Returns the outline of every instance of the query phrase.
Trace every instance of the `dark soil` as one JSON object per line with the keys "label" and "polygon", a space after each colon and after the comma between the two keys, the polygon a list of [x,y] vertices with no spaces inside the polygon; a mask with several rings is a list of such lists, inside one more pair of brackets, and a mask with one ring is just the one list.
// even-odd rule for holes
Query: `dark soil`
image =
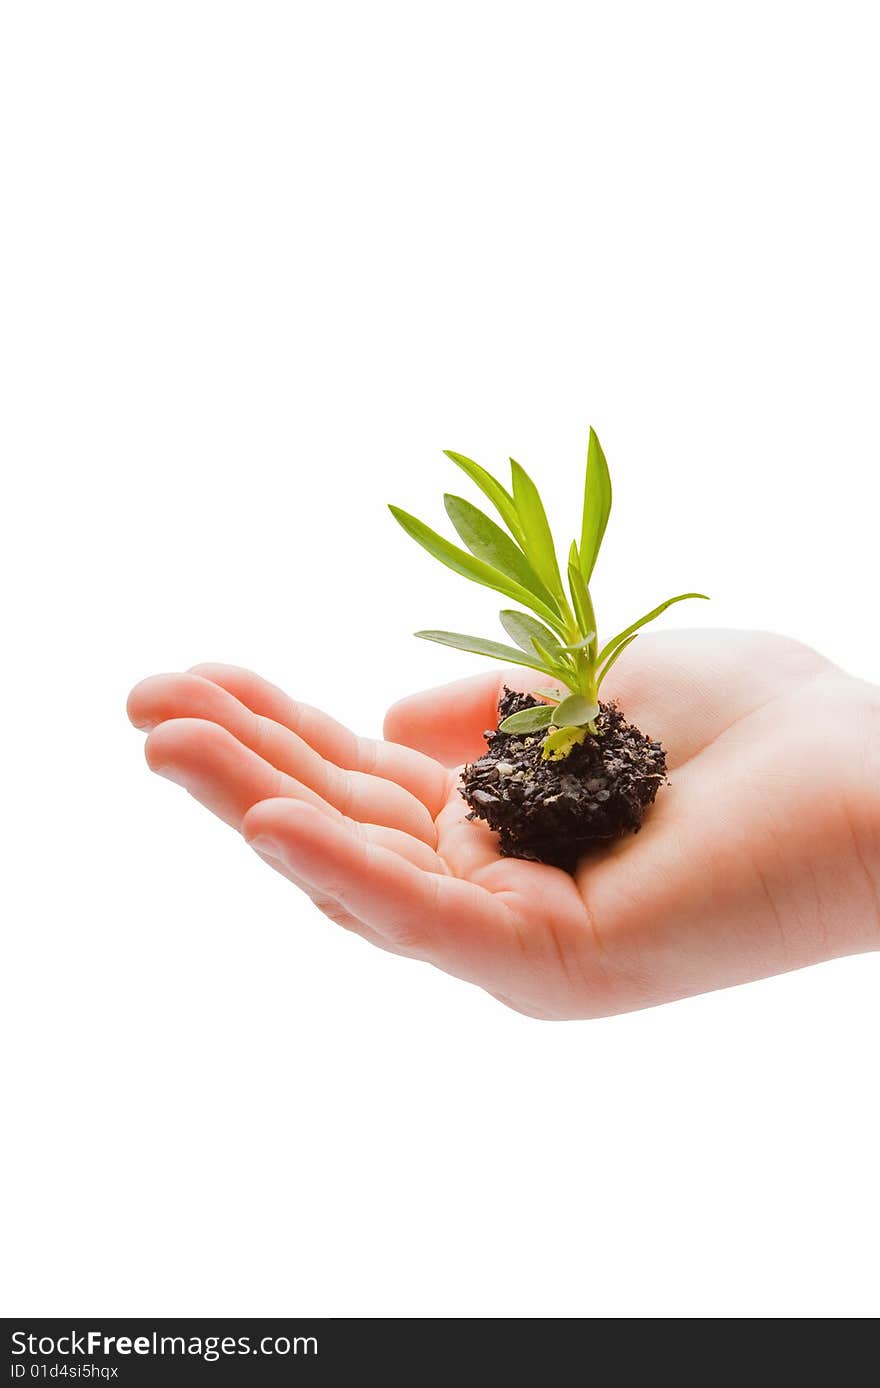
{"label": "dark soil", "polygon": [[[572,871],[583,853],[628,831],[638,832],[646,807],[652,803],[667,774],[664,748],[626,721],[615,703],[602,703],[596,723],[600,736],[590,734],[561,761],[542,760],[543,733],[516,736],[494,731],[484,733],[489,749],[480,759],[464,768],[461,792],[471,809],[468,819],[483,818],[499,835],[501,854],[547,863]],[[518,711],[541,703],[539,699],[505,689],[499,702],[499,722]]]}

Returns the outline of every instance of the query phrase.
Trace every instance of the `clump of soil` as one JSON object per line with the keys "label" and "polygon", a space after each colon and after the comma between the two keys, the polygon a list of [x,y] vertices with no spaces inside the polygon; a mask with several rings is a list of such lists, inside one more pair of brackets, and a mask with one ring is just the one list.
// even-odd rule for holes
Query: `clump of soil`
{"label": "clump of soil", "polygon": [[[512,735],[496,730],[484,733],[489,749],[480,759],[464,768],[461,792],[470,807],[469,819],[482,818],[499,834],[501,854],[550,864],[572,871],[583,853],[628,831],[638,832],[646,807],[652,803],[667,774],[664,748],[626,721],[615,703],[602,703],[596,721],[599,735],[589,735],[560,762],[542,759],[543,733]],[[514,693],[505,686],[498,708],[500,722],[517,711],[538,705],[541,701],[531,695]]]}

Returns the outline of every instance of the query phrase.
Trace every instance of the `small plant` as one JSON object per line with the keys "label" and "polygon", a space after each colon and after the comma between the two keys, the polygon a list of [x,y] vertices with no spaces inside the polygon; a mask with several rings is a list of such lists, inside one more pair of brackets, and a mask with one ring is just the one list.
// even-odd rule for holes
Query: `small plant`
{"label": "small plant", "polygon": [[499,620],[515,646],[479,637],[434,630],[416,632],[423,639],[541,671],[570,691],[561,701],[553,690],[538,690],[544,702],[519,709],[500,722],[499,732],[511,735],[544,733],[541,755],[545,761],[562,761],[589,736],[601,734],[599,692],[607,673],[643,628],[676,602],[707,595],[687,592],[666,600],[601,645],[589,586],[611,512],[612,492],[607,463],[596,433],[590,428],[580,540],[571,541],[564,583],[543,502],[531,477],[511,458],[511,491],[473,460],[449,450],[445,454],[488,496],[508,529],[504,530],[470,501],[448,493],[444,498],[446,512],[466,549],[461,549],[406,512],[391,505],[395,520],[429,553],[456,572],[515,601],[529,610],[503,609]]}

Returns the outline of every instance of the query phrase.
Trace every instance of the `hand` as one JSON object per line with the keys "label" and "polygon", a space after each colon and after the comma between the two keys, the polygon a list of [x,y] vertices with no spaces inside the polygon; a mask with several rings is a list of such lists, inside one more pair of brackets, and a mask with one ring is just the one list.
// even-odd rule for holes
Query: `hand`
{"label": "hand", "polygon": [[641,831],[582,861],[574,878],[556,868],[501,857],[488,827],[467,821],[456,768],[483,752],[482,730],[493,727],[500,683],[524,689],[542,682],[527,671],[490,673],[407,698],[389,710],[384,742],[360,739],[319,711],[295,701],[251,672],[218,664],[146,679],[129,696],[129,714],[136,727],[150,730],[145,752],[151,768],[186,787],[201,803],[239,830],[263,860],[303,890],[330,919],[382,948],[427,961],[486,990],[528,1016],[551,1019],[596,1017],[648,1006],[880,946],[880,690],[848,676],[813,651],[789,640],[763,634],[693,631],[641,637],[609,676],[603,694],[618,699],[626,716],[667,748],[671,785],[662,789]]}

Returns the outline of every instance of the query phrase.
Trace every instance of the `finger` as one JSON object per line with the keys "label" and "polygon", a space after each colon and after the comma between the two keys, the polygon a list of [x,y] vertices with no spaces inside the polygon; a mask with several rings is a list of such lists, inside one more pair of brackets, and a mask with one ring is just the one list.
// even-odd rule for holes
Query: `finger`
{"label": "finger", "polygon": [[[161,723],[148,737],[145,750],[148,763],[153,770],[182,785],[201,803],[226,822],[239,829],[248,810],[259,801],[276,796],[287,796],[303,801],[325,815],[342,820],[347,818],[336,808],[330,805],[311,788],[280,771],[241,743],[227,730],[214,723],[196,719],[177,719]],[[367,823],[360,826],[350,819],[353,833],[361,826],[376,843],[402,853],[425,870],[446,871],[431,844],[394,826]]]}
{"label": "finger", "polygon": [[432,962],[450,973],[483,984],[509,976],[509,959],[521,956],[516,919],[504,902],[477,886],[451,876],[426,873],[391,851],[354,836],[342,825],[301,802],[277,799],[256,805],[245,818],[243,833],[255,848],[283,861],[289,870],[316,889],[335,899],[343,908],[401,950]]}
{"label": "finger", "polygon": [[194,666],[189,673],[200,677],[227,691],[253,712],[288,728],[312,747],[320,756],[344,769],[368,773],[400,784],[424,802],[433,816],[438,812],[448,793],[448,778],[435,761],[407,747],[400,747],[377,739],[361,738],[321,710],[291,698],[280,689],[252,672],[238,667],[216,663],[206,663]]}
{"label": "finger", "polygon": [[390,953],[401,955],[403,952],[351,915],[332,898],[312,887],[294,874],[289,869],[282,861],[259,850],[255,850],[260,858],[270,867],[303,892],[327,918],[344,929],[359,936],[371,944]]}
{"label": "finger", "polygon": [[478,819],[470,820],[468,807],[461,795],[452,796],[437,819],[437,850],[454,876],[474,881],[484,886],[488,885],[483,879],[483,875],[490,866],[501,861],[497,836],[486,823]]}
{"label": "finger", "polygon": [[552,687],[554,683],[549,677],[523,668],[491,671],[410,696],[393,705],[386,715],[384,727],[385,736],[390,740],[418,750],[450,768],[478,759],[486,749],[483,732],[497,728],[498,719],[498,699],[504,685],[517,690],[531,690],[537,687]]}
{"label": "finger", "polygon": [[360,771],[347,771],[326,760],[303,739],[271,719],[252,712],[230,694],[208,680],[189,674],[155,676],[139,684],[129,697],[129,714],[139,726],[156,728],[166,722],[180,719],[210,721],[229,732],[243,746],[256,754],[273,769],[314,790],[324,800],[352,818],[402,829],[433,845],[436,837],[431,814],[422,801],[395,782]]}

